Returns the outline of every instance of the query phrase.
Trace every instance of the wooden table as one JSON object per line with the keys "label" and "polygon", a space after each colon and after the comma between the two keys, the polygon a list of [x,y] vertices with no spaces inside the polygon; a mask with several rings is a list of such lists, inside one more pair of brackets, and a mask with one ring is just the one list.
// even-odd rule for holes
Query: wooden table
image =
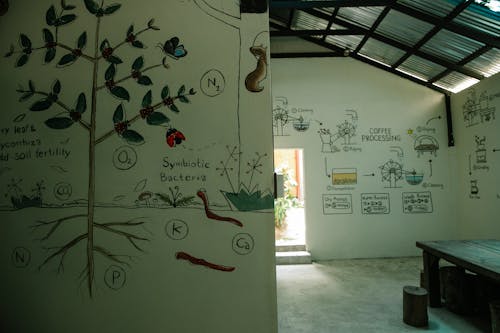
{"label": "wooden table", "polygon": [[500,240],[448,240],[444,241],[417,241],[415,245],[423,250],[423,255],[424,273],[427,285],[429,296],[429,306],[433,307],[437,307],[441,306],[439,267],[439,260],[443,259],[457,266],[500,283]]}

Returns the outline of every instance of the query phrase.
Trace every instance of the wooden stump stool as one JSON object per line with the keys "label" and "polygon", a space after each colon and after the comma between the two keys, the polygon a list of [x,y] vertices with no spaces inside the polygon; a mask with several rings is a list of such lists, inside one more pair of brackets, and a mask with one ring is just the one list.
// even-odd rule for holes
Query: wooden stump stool
{"label": "wooden stump stool", "polygon": [[492,333],[500,333],[500,300],[496,300],[498,301],[493,301],[489,303],[490,309],[491,319],[491,323]]}
{"label": "wooden stump stool", "polygon": [[428,305],[428,294],[426,290],[422,288],[414,286],[404,286],[403,291],[403,321],[407,324],[416,327],[420,327],[427,326],[428,324],[427,303]]}

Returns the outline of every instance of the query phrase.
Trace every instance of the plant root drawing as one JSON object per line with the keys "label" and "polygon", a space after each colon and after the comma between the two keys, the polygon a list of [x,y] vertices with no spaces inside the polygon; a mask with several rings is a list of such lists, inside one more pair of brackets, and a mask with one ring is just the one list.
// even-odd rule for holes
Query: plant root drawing
{"label": "plant root drawing", "polygon": [[176,259],[181,260],[185,260],[190,262],[195,265],[199,265],[204,266],[211,269],[226,272],[231,272],[235,270],[235,267],[222,265],[209,262],[203,259],[199,258],[197,258],[185,252],[177,252],[176,255]]}
{"label": "plant root drawing", "polygon": [[[144,226],[145,222],[138,219],[131,219],[131,220],[120,222],[112,222],[102,223],[94,222],[94,228],[113,234],[127,242],[140,252],[145,252],[139,242],[149,242],[148,238],[142,237],[125,229]],[[39,265],[39,270],[58,257],[59,257],[58,272],[64,271],[64,260],[69,251],[81,242],[89,237],[88,231],[79,235],[62,246],[52,247],[46,247],[45,249],[53,252]],[[84,219],[88,218],[86,214],[77,214],[49,221],[39,221],[30,228],[36,230],[49,228],[42,237],[37,240],[41,241],[48,241],[54,233],[64,224],[73,220]],[[114,262],[129,266],[128,262],[121,259],[121,257],[125,257],[131,259],[131,256],[114,254],[103,246],[100,246],[95,244],[92,249],[93,253],[97,253]],[[87,263],[85,270],[87,273],[90,268]]]}

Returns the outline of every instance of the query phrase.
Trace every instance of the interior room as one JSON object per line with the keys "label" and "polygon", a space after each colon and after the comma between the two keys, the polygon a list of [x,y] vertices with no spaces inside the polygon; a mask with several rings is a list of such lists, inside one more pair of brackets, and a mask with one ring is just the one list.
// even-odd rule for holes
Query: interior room
{"label": "interior room", "polygon": [[250,333],[347,332],[500,332],[500,176],[500,141],[498,113],[500,106],[500,2],[477,0],[269,0],[110,1],[106,0],[0,0],[0,93],[3,100],[0,127],[0,263],[3,267],[0,288],[0,332],[246,332]]}

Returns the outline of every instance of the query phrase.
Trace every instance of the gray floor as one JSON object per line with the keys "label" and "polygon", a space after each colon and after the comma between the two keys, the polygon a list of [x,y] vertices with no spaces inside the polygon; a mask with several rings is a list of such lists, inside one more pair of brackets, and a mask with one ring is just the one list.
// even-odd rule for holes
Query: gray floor
{"label": "gray floor", "polygon": [[279,333],[326,333],[339,332],[343,333],[372,332],[394,333],[431,331],[436,332],[489,332],[488,323],[458,316],[443,308],[429,308],[429,327],[425,329],[414,328],[403,323],[402,318],[402,290],[405,285],[418,285],[422,258],[392,258],[390,259],[374,259],[340,260],[318,262],[311,265],[289,265],[277,266]]}

